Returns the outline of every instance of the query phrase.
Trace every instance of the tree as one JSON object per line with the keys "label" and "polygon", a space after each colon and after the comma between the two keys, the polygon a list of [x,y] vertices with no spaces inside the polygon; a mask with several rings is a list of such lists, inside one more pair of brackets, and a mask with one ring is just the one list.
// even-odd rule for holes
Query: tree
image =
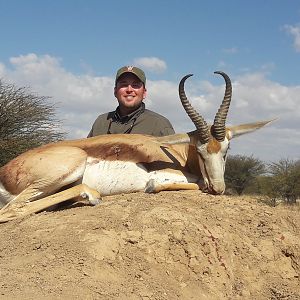
{"label": "tree", "polygon": [[18,88],[11,84],[5,84],[0,78],[0,166],[19,154],[27,150],[49,142],[60,140],[64,137],[64,133],[59,130],[60,126],[60,121],[55,118],[55,106],[48,101],[50,97],[39,96],[32,93],[25,88],[24,87]]}
{"label": "tree", "polygon": [[265,166],[263,162],[256,158],[239,155],[229,156],[226,163],[225,178],[226,185],[228,189],[232,189],[240,196],[245,190],[248,187],[252,184],[255,178],[265,172]]}
{"label": "tree", "polygon": [[288,159],[282,159],[278,162],[274,162],[269,164],[268,168],[271,175],[270,186],[272,187],[270,193],[272,197],[280,198],[290,204],[295,203],[300,196],[300,160],[295,161]]}

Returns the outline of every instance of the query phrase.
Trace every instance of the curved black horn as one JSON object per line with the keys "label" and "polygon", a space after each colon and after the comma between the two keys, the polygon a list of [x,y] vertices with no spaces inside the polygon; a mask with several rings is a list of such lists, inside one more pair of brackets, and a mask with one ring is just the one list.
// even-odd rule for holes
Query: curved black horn
{"label": "curved black horn", "polygon": [[203,145],[209,141],[209,131],[208,126],[203,117],[200,115],[198,113],[192,106],[188,100],[185,93],[184,88],[184,84],[187,78],[188,78],[194,75],[193,74],[189,74],[189,75],[184,76],[181,80],[179,84],[179,96],[182,104],[185,110],[192,121],[196,127],[199,135],[200,141]]}
{"label": "curved black horn", "polygon": [[215,138],[219,141],[223,141],[225,139],[226,129],[225,125],[228,111],[229,109],[230,104],[232,95],[232,88],[231,81],[229,77],[226,73],[220,71],[216,71],[215,74],[220,74],[225,80],[226,86],[225,91],[224,98],[221,105],[216,114],[212,128],[212,133]]}

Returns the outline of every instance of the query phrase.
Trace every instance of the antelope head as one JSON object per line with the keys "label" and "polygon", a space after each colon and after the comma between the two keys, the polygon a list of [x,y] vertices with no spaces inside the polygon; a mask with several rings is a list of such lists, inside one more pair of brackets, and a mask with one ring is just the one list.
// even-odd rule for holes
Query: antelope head
{"label": "antelope head", "polygon": [[204,119],[191,105],[186,96],[184,89],[184,83],[192,74],[187,75],[180,80],[179,89],[179,96],[183,106],[188,115],[196,127],[196,131],[190,134],[190,143],[196,146],[198,160],[205,186],[204,189],[214,194],[222,194],[225,190],[225,183],[224,178],[226,158],[230,139],[236,136],[251,132],[263,126],[272,121],[265,121],[234,126],[230,128],[226,127],[226,120],[232,96],[232,86],[229,76],[223,72],[218,71],[214,73],[221,75],[225,80],[226,85],[224,98],[215,116],[213,124],[209,127]]}

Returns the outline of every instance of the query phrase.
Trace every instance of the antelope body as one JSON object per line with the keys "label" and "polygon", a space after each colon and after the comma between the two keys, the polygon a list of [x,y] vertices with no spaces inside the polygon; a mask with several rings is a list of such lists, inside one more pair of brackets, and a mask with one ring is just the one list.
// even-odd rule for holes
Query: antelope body
{"label": "antelope body", "polygon": [[222,194],[225,189],[224,177],[226,157],[229,146],[229,141],[234,137],[259,129],[271,121],[265,121],[229,127],[225,127],[226,118],[230,103],[232,91],[229,77],[224,72],[216,72],[224,77],[226,84],[225,97],[216,115],[213,126],[208,126],[203,117],[196,112],[187,99],[184,90],[184,82],[190,75],[184,76],[179,85],[179,95],[184,108],[196,127],[195,131],[188,133],[159,137],[136,134],[127,135],[123,134],[96,136],[92,138],[53,143],[30,150],[18,156],[0,169],[0,222],[4,222],[43,210],[61,202],[78,197],[87,197],[91,204],[97,204],[102,196],[108,195],[141,191],[150,192],[158,192],[164,190],[198,189],[215,194]]}

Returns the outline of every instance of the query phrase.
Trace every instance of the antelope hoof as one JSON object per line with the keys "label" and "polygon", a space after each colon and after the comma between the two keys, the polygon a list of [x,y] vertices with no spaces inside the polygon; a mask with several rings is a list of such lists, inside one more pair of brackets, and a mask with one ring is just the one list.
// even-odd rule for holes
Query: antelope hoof
{"label": "antelope hoof", "polygon": [[102,201],[100,197],[99,199],[97,198],[93,199],[89,199],[90,204],[94,206],[95,206],[101,203]]}
{"label": "antelope hoof", "polygon": [[100,204],[101,202],[101,197],[96,197],[94,196],[90,193],[86,192],[82,192],[81,194],[80,192],[80,196],[85,199],[88,199],[89,203],[94,206]]}

